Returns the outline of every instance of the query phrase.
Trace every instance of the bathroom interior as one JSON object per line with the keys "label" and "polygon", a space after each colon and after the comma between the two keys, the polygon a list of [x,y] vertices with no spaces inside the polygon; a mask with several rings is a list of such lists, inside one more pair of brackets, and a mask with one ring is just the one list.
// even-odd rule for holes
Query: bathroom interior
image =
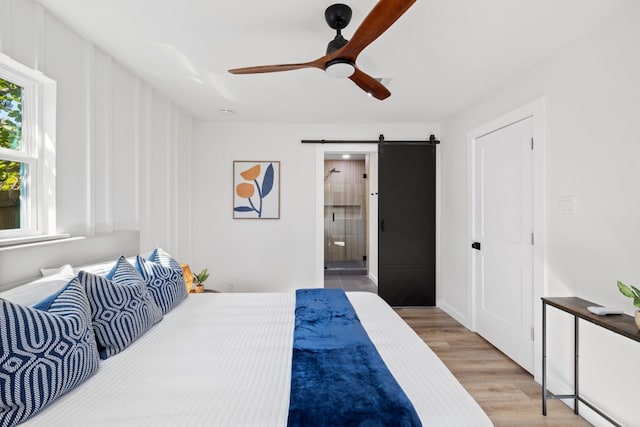
{"label": "bathroom interior", "polygon": [[324,164],[324,266],[325,276],[340,275],[368,275],[367,252],[367,237],[366,233],[368,215],[367,196],[367,161],[365,154],[332,154],[326,153]]}

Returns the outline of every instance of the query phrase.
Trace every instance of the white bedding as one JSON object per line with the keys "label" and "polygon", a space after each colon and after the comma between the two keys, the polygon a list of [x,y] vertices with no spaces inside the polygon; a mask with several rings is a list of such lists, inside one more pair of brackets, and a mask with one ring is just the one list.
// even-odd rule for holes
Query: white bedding
{"label": "white bedding", "polygon": [[[288,410],[295,299],[295,293],[272,293],[250,294],[230,293],[208,294],[191,295],[148,332],[123,352],[101,362],[97,374],[22,425],[31,426],[238,426],[286,426]],[[390,370],[413,403],[424,426],[492,426],[488,417],[433,352],[393,310],[376,295],[369,293],[347,293],[362,323]]]}

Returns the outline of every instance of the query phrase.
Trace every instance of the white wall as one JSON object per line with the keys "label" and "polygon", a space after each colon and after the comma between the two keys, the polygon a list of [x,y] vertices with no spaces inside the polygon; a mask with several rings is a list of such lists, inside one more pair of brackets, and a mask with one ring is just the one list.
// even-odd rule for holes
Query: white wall
{"label": "white wall", "polygon": [[[638,118],[640,114],[640,7],[637,3],[544,61],[536,68],[443,123],[442,148],[442,223],[440,303],[468,315],[467,304],[469,292],[466,267],[469,250],[468,203],[467,132],[478,126],[544,95],[546,101],[545,190],[546,285],[544,293],[548,296],[578,296],[601,304],[633,311],[631,301],[618,294],[616,280],[640,285],[640,220],[640,189]],[[635,408],[635,390],[640,382],[640,372],[633,367],[640,356],[640,344],[584,324],[582,328],[581,388],[585,396],[626,425],[640,425]],[[570,393],[572,381],[572,331],[568,316],[549,310],[549,359],[550,387],[554,392]],[[566,195],[577,196],[577,214],[560,213],[559,198]],[[597,425],[608,425],[584,410],[585,414]],[[540,337],[540,324],[536,324],[536,336]]]}
{"label": "white wall", "polygon": [[57,82],[57,231],[86,236],[124,230],[140,230],[140,250],[143,254],[159,244],[179,259],[190,261],[190,243],[191,177],[189,172],[192,118],[186,114],[90,42],[71,30],[37,3],[29,0],[2,0],[0,4],[0,51],[29,67],[39,70]]}
{"label": "white wall", "polygon": [[[322,286],[322,220],[318,221],[318,210],[322,211],[322,171],[318,172],[322,165],[323,149],[334,151],[329,145],[301,144],[301,139],[377,140],[380,133],[384,134],[386,139],[425,139],[432,133],[439,135],[439,128],[434,125],[409,124],[405,125],[372,124],[364,125],[326,124],[244,124],[224,125],[200,121],[194,127],[194,143],[193,180],[194,199],[193,218],[193,263],[196,269],[208,267],[211,272],[210,286],[221,290],[250,291],[284,291],[304,287]],[[233,187],[232,180],[232,164],[233,160],[277,160],[281,162],[281,216],[279,220],[232,220]]]}

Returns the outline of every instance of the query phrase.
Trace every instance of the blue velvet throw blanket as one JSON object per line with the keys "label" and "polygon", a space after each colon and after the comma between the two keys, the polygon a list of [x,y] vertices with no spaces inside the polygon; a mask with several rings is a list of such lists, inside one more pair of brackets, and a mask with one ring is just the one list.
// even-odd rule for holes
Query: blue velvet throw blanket
{"label": "blue velvet throw blanket", "polygon": [[412,404],[387,367],[359,321],[354,309],[342,289],[304,289],[296,291],[295,325],[293,345],[292,374],[288,426],[359,426],[366,427],[389,426],[422,426]]}

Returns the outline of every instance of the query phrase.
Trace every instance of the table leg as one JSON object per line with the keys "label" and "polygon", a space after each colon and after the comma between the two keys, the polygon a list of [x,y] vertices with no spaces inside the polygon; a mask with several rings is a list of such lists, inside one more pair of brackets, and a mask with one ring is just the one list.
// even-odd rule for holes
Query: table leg
{"label": "table leg", "polygon": [[542,308],[542,412],[543,416],[547,416],[547,398],[546,375],[546,316],[546,302],[543,301]]}
{"label": "table leg", "polygon": [[579,318],[576,316],[574,316],[574,396],[574,412],[576,415],[579,414],[579,410],[578,406],[579,402]]}

